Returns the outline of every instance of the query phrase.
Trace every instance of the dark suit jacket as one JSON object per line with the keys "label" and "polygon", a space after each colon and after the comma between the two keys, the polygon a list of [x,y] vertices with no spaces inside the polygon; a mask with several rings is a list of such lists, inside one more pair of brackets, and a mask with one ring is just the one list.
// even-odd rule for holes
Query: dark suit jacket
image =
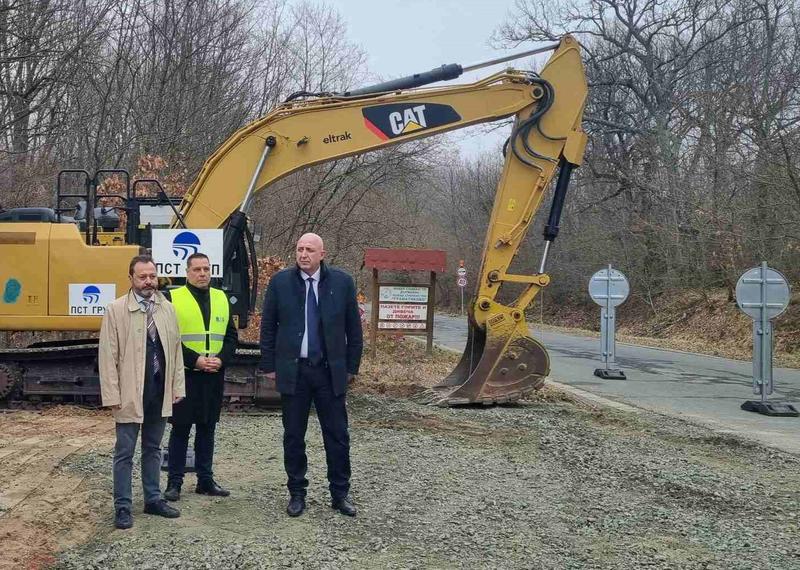
{"label": "dark suit jacket", "polygon": [[[297,266],[277,272],[271,279],[267,289],[262,312],[260,344],[261,350],[261,361],[259,366],[264,372],[276,372],[277,390],[283,394],[294,394],[298,373],[298,363],[305,326],[305,309],[306,287],[301,270]],[[318,298],[325,352],[331,376],[334,394],[341,395],[347,391],[348,374],[357,374],[363,348],[362,329],[353,279],[345,271],[326,266],[323,261],[318,288]]]}

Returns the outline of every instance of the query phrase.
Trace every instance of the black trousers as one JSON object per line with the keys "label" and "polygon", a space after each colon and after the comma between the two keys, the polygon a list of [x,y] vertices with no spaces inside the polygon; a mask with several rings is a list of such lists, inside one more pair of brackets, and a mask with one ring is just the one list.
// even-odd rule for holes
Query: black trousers
{"label": "black trousers", "polygon": [[[168,484],[181,486],[183,482],[188,444],[192,424],[172,424],[168,447]],[[212,468],[214,448],[214,439],[216,423],[208,423],[206,424],[196,424],[194,445],[195,457],[195,466],[198,482],[210,482],[213,478],[213,472]]]}
{"label": "black trousers", "polygon": [[306,478],[307,462],[305,439],[311,403],[313,402],[321,428],[326,456],[327,474],[331,496],[335,499],[343,498],[349,492],[351,471],[349,449],[350,445],[345,395],[335,396],[333,392],[329,369],[325,366],[311,366],[301,360],[295,393],[292,395],[282,394],[282,416],[284,431],[284,464],[288,479],[287,484],[289,492],[292,496],[305,496],[308,483]]}

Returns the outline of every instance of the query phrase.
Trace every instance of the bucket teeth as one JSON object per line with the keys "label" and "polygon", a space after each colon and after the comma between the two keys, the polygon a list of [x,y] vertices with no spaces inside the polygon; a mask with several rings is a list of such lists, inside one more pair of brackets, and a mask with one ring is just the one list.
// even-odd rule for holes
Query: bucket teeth
{"label": "bucket teeth", "polygon": [[531,392],[540,389],[550,371],[549,357],[544,347],[536,340],[528,336],[521,336],[512,329],[505,328],[487,332],[479,329],[470,321],[467,346],[463,355],[453,372],[427,392],[418,397],[418,401],[439,406],[454,406],[480,403],[485,405],[514,402]]}

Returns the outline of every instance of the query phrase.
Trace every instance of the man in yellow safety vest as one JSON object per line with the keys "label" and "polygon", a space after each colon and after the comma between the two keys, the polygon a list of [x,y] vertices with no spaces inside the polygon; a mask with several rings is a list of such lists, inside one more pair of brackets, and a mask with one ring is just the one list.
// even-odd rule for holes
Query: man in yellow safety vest
{"label": "man in yellow safety vest", "polygon": [[228,298],[222,290],[210,287],[211,271],[209,259],[205,254],[195,253],[187,258],[187,284],[167,293],[176,311],[180,330],[186,376],[186,399],[173,408],[168,451],[169,476],[164,498],[170,501],[179,501],[184,477],[189,436],[193,423],[196,429],[194,445],[197,480],[196,493],[217,496],[227,496],[231,493],[216,483],[212,470],[215,428],[220,416],[224,386],[224,368],[234,355],[237,339],[237,333],[231,318]]}

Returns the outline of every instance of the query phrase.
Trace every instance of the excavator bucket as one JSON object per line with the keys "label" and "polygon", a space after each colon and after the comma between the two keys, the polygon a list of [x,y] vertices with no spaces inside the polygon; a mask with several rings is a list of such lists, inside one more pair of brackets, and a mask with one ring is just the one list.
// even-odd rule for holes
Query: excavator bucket
{"label": "excavator bucket", "polygon": [[460,361],[452,373],[428,392],[425,397],[426,403],[441,406],[452,406],[476,403],[489,404],[513,402],[527,394],[542,387],[550,369],[549,357],[544,347],[537,341],[521,331],[525,326],[515,322],[508,314],[500,313],[489,319],[485,332],[470,319],[467,345]]}

